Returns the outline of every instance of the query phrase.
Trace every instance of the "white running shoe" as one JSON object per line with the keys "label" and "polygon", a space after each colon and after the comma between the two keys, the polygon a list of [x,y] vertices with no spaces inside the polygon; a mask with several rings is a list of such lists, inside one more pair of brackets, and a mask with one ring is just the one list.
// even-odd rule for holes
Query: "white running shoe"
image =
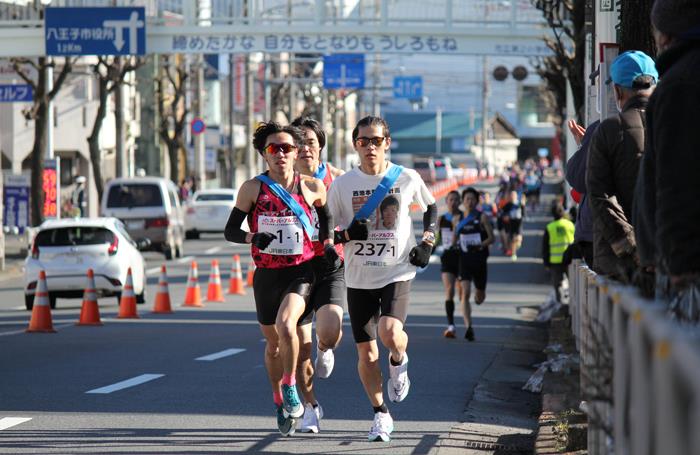
{"label": "white running shoe", "polygon": [[373,423],[368,435],[368,440],[371,442],[377,441],[390,442],[390,435],[393,431],[394,428],[393,423],[393,419],[389,413],[376,412],[375,414]]}
{"label": "white running shoe", "polygon": [[387,391],[390,400],[394,402],[401,402],[408,394],[410,387],[410,381],[407,374],[408,358],[407,353],[404,353],[401,365],[397,366],[391,365],[391,353],[390,356],[390,365],[389,367],[390,377],[387,383]]}
{"label": "white running shoe", "polygon": [[304,413],[301,426],[301,432],[306,433],[318,433],[320,430],[320,421],[323,417],[323,412],[322,408],[320,404],[315,408],[311,403],[306,403],[305,406]]}
{"label": "white running shoe", "polygon": [[314,367],[316,376],[320,378],[324,379],[328,378],[331,374],[334,367],[334,354],[332,349],[330,349],[323,351],[318,348],[318,340],[317,342],[317,350],[315,362]]}

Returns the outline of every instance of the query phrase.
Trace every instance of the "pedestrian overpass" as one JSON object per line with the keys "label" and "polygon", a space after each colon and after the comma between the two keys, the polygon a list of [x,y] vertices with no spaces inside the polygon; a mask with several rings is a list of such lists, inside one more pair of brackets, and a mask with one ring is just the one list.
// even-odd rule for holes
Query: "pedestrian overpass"
{"label": "pedestrian overpass", "polygon": [[[540,12],[527,0],[214,0],[54,0],[47,6],[144,6],[146,11],[146,54],[277,53],[329,54],[333,53],[528,56],[544,56],[552,54],[541,38],[550,32]],[[46,55],[44,22],[30,6],[17,6],[22,0],[0,3],[0,57],[33,57]]]}

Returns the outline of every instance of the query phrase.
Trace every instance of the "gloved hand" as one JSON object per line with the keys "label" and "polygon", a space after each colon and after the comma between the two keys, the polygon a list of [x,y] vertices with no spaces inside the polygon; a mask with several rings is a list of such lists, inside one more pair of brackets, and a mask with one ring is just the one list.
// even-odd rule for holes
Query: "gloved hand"
{"label": "gloved hand", "polygon": [[355,240],[362,241],[367,240],[369,231],[368,226],[368,219],[359,219],[361,220],[354,219],[351,223],[346,230],[349,240]]}
{"label": "gloved hand", "polygon": [[477,252],[482,250],[484,248],[480,245],[468,245],[467,247],[467,251],[471,253]]}
{"label": "gloved hand", "polygon": [[326,261],[328,265],[328,271],[331,272],[337,271],[342,265],[342,261],[336,250],[334,246],[330,244],[326,244],[324,248],[324,256]]}
{"label": "gloved hand", "polygon": [[428,265],[433,246],[423,241],[416,246],[412,248],[409,254],[409,262],[413,265],[420,267],[424,267]]}
{"label": "gloved hand", "polygon": [[258,249],[262,250],[266,249],[269,245],[276,237],[274,234],[267,232],[259,232],[254,234],[251,240],[251,244],[255,245]]}

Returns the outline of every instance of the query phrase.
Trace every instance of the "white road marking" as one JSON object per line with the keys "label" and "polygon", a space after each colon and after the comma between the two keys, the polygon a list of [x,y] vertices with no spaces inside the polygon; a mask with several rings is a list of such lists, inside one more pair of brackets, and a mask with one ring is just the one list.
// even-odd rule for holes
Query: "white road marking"
{"label": "white road marking", "polygon": [[186,263],[195,259],[194,258],[193,256],[186,256],[176,261],[177,263],[181,264]]}
{"label": "white road marking", "polygon": [[133,378],[103,387],[84,392],[90,394],[107,394],[124,389],[145,383],[159,378],[164,376],[164,374],[143,374]]}
{"label": "white road marking", "polygon": [[203,252],[208,255],[210,254],[214,254],[221,250],[222,248],[221,246],[217,246],[208,249]]}
{"label": "white road marking", "polygon": [[245,351],[245,349],[236,348],[233,348],[215,353],[197,358],[194,360],[201,361],[212,361],[220,359],[225,357],[232,356]]}
{"label": "white road marking", "polygon": [[0,419],[0,430],[4,430],[23,423],[32,420],[32,418],[24,417],[5,417]]}
{"label": "white road marking", "polygon": [[[20,330],[5,332],[0,333],[0,336],[8,336],[13,335],[22,334],[26,333],[26,329],[22,329]],[[54,330],[58,330],[58,329],[66,327],[75,326],[75,322],[74,322],[66,324],[56,325],[53,326]]]}
{"label": "white road marking", "polygon": [[156,273],[160,271],[161,269],[161,267],[154,267],[146,270],[146,275],[151,275]]}

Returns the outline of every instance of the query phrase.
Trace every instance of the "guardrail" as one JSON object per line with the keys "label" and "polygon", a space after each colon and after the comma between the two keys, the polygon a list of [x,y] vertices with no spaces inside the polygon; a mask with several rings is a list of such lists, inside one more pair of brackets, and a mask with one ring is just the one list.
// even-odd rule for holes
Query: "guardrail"
{"label": "guardrail", "polygon": [[629,455],[677,455],[700,454],[700,332],[669,319],[663,303],[642,299],[634,288],[617,284],[600,277],[576,259],[569,269],[571,326],[580,353],[581,381],[581,392],[586,402],[589,423],[588,436],[588,452],[593,455],[604,454]]}

